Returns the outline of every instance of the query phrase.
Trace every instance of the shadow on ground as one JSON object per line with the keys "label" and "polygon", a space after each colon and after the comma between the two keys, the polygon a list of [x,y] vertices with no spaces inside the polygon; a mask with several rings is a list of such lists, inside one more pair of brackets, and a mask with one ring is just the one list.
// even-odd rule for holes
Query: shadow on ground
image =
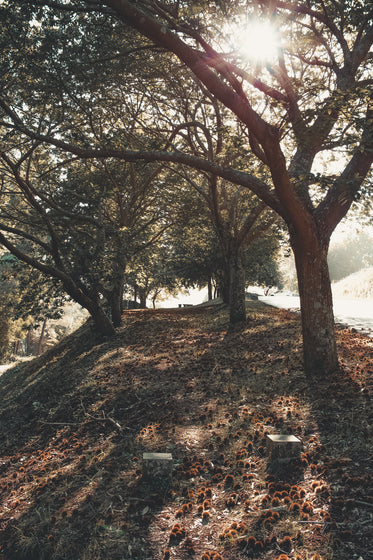
{"label": "shadow on ground", "polygon": [[[299,318],[286,311],[274,310],[255,302],[249,304],[247,324],[230,331],[226,311],[222,306],[210,308],[127,312],[118,334],[111,340],[96,340],[87,326],[40,358],[9,370],[0,379],[0,503],[0,541],[3,560],[73,560],[126,559],[150,560],[221,557],[225,560],[256,558],[277,559],[282,553],[290,558],[309,560],[317,553],[324,559],[350,560],[352,553],[369,560],[369,523],[373,506],[366,494],[371,475],[369,460],[369,383],[372,376],[371,346],[363,339],[341,331],[341,347],[346,356],[342,375],[310,386],[302,372]],[[266,433],[296,433],[305,444],[301,461],[280,472],[269,472],[265,452]],[[148,451],[173,453],[174,478],[145,481],[142,476],[142,453]]]}

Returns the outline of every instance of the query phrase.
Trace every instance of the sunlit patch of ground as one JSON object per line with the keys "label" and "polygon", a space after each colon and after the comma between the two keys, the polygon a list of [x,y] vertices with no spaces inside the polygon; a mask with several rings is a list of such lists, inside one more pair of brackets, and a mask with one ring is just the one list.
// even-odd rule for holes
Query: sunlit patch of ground
{"label": "sunlit patch of ground", "polygon": [[18,357],[16,362],[12,362],[4,364],[0,364],[0,375],[1,375],[6,371],[11,368],[13,368],[16,364],[17,363],[21,362],[26,362],[31,360],[34,358],[31,356],[29,357]]}

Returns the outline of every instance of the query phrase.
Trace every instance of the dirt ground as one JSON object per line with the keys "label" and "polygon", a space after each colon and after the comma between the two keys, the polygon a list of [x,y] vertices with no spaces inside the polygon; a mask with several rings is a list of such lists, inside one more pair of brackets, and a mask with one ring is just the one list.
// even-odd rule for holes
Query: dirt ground
{"label": "dirt ground", "polygon": [[[229,329],[227,310],[222,306],[183,309],[131,311],[125,313],[122,326],[112,340],[101,340],[86,325],[38,359],[9,368],[0,378],[0,560],[185,560],[241,560],[249,558],[275,560],[373,560],[372,416],[373,340],[344,328],[337,329],[341,369],[328,379],[309,380],[303,374],[299,317],[287,311],[273,309],[259,302],[250,302],[246,324]],[[294,434],[302,441],[301,459],[279,464],[270,462],[266,454],[267,434]],[[172,453],[173,474],[143,477],[143,452]]]}

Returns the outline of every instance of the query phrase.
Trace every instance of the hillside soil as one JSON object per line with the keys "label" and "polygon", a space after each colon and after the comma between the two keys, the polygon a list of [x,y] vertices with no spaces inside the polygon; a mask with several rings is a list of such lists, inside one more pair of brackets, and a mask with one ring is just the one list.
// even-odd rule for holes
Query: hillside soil
{"label": "hillside soil", "polygon": [[[338,334],[340,370],[327,379],[306,380],[302,367],[299,316],[250,301],[247,310],[247,322],[234,329],[229,328],[227,309],[219,306],[186,309],[130,311],[125,313],[122,326],[112,340],[98,339],[88,324],[38,359],[12,367],[0,377],[0,560],[191,560],[297,559],[302,560],[373,560],[372,435],[373,339],[340,327]],[[301,458],[285,463],[270,462],[266,454],[267,434],[295,434],[302,442]],[[172,453],[172,475],[155,471],[144,477],[143,452]]]}

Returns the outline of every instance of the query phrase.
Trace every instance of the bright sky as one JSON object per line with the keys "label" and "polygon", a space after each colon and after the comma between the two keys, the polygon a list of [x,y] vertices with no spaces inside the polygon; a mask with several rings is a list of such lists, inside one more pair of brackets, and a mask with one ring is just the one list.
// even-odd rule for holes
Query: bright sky
{"label": "bright sky", "polygon": [[267,21],[252,21],[245,24],[240,24],[232,29],[232,35],[235,47],[241,54],[245,58],[253,61],[262,62],[270,61],[276,58],[280,44],[280,37],[278,31]]}

